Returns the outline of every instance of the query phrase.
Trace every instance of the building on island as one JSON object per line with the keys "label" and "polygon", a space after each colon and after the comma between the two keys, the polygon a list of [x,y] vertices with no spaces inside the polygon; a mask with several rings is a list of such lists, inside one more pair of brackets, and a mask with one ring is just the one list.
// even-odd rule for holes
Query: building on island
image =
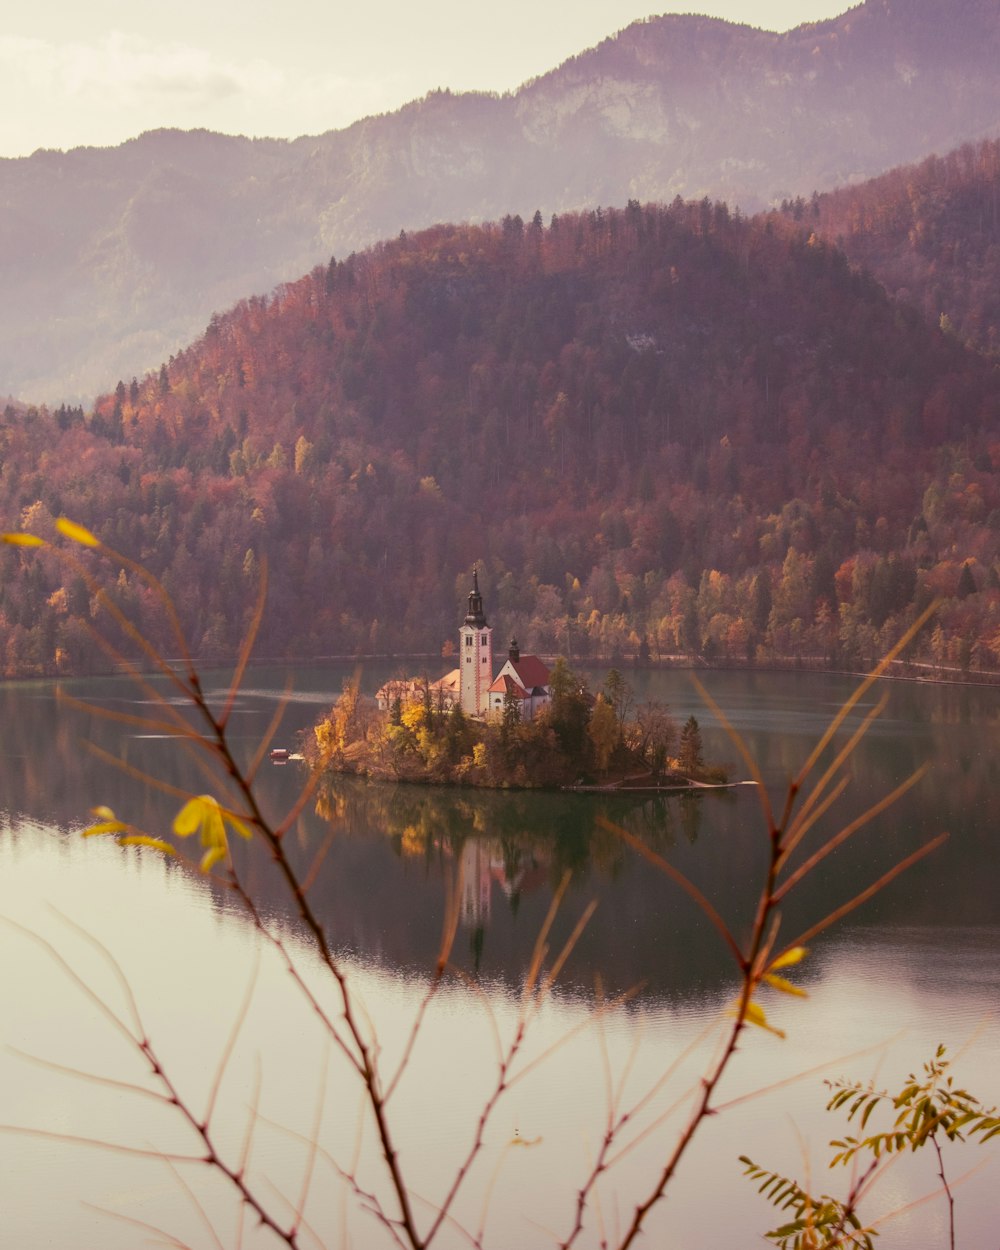
{"label": "building on island", "polygon": [[392,678],[381,686],[375,695],[378,708],[384,712],[391,711],[394,704],[422,701],[424,697],[425,685],[428,689],[434,710],[449,710],[459,701],[459,670],[455,669],[436,681],[426,682],[426,678],[404,677]]}
{"label": "building on island", "polygon": [[516,699],[521,721],[530,720],[551,701],[550,672],[544,662],[536,655],[521,656],[517,640],[512,638],[507,659],[489,688],[490,714],[502,714],[506,699]]}
{"label": "building on island", "polygon": [[466,715],[481,719],[491,716],[501,716],[507,699],[515,701],[520,720],[530,720],[551,701],[550,673],[546,664],[536,655],[521,655],[517,640],[512,640],[505,662],[495,676],[492,637],[493,631],[486,618],[478,582],[478,572],[474,569],[472,589],[469,594],[467,613],[459,631],[459,666],[435,682],[417,678],[395,678],[385,683],[375,695],[380,711],[391,711],[394,704],[423,700],[427,686],[435,709],[446,710],[458,703]]}

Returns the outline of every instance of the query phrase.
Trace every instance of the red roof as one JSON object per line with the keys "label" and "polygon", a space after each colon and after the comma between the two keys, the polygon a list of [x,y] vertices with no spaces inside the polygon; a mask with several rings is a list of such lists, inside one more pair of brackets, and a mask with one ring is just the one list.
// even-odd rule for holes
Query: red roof
{"label": "red roof", "polygon": [[550,679],[550,670],[537,655],[522,655],[518,661],[510,661],[524,687],[529,690],[536,687],[543,687],[548,686]]}
{"label": "red roof", "polygon": [[514,698],[525,699],[529,698],[531,694],[520,687],[508,674],[495,679],[489,689],[489,693],[501,693]]}

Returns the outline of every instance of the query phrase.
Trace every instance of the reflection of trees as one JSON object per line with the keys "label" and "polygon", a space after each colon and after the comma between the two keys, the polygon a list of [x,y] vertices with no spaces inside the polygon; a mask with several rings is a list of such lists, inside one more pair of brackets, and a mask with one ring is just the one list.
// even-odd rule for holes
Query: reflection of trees
{"label": "reflection of trees", "polygon": [[697,840],[701,821],[701,804],[702,796],[698,794],[688,795],[679,796],[678,803],[681,826],[685,836],[692,845]]}
{"label": "reflection of trees", "polygon": [[[516,982],[556,886],[568,873],[572,886],[552,939],[558,942],[560,925],[571,926],[582,907],[596,897],[601,903],[577,949],[569,975],[590,986],[598,973],[619,990],[644,980],[654,986],[716,979],[725,959],[699,913],[628,849],[614,828],[622,827],[663,854],[685,858],[684,868],[711,891],[719,884],[713,856],[699,867],[694,841],[707,806],[710,820],[735,806],[732,797],[712,793],[698,798],[658,795],[583,795],[562,793],[473,791],[373,783],[337,775],[326,782],[318,804],[323,820],[309,840],[333,836],[330,867],[315,887],[326,895],[322,912],[350,945],[371,939],[371,914],[381,917],[377,948],[395,961],[417,968],[431,956],[439,936],[445,887],[462,865],[475,879],[463,881],[463,924],[470,942],[455,949],[454,958],[471,960],[470,968]],[[722,852],[726,873],[732,875],[735,858],[729,849]],[[347,874],[360,874],[352,890],[346,887]]]}
{"label": "reflection of trees", "polygon": [[399,854],[413,858],[431,858],[444,854],[455,857],[468,837],[482,838],[494,843],[506,877],[513,880],[524,862],[547,864],[554,884],[567,872],[575,879],[585,879],[592,871],[611,879],[619,872],[625,853],[623,842],[609,826],[620,826],[659,851],[670,847],[676,840],[678,825],[689,843],[697,839],[699,803],[690,796],[541,794],[532,792],[457,791],[449,788],[364,783],[349,777],[330,775],[325,777],[316,802],[316,815],[342,833],[370,830],[386,836]]}
{"label": "reflection of trees", "polygon": [[[329,837],[331,847],[315,885],[316,905],[336,942],[402,968],[426,970],[439,947],[446,884],[467,839],[483,840],[495,869],[492,911],[476,952],[463,940],[455,958],[478,959],[484,974],[517,981],[556,884],[568,870],[573,881],[564,907],[567,928],[592,897],[600,903],[568,969],[570,977],[589,985],[597,972],[618,989],[645,980],[653,991],[673,992],[713,984],[725,971],[715,934],[707,930],[687,900],[637,859],[601,821],[622,826],[686,872],[719,906],[735,930],[745,923],[734,901],[760,853],[753,791],[665,798],[467,790],[376,784],[338,777],[317,796],[317,811],[305,812],[288,838],[305,865]],[[950,829],[950,845],[883,895],[875,906],[881,924],[937,922],[942,895],[962,902],[955,923],[990,924],[1000,919],[994,881],[981,865],[993,862],[1000,819],[1000,759],[988,746],[1000,709],[995,690],[899,685],[890,686],[890,709],[853,758],[853,786],[836,810],[849,819],[927,758],[935,761],[928,777],[871,830],[832,856],[824,873],[829,902],[848,898],[858,877],[870,879],[910,850],[919,836]],[[130,812],[151,831],[167,827],[178,803],[90,755],[80,744],[88,738],[134,767],[154,771],[180,789],[202,792],[205,781],[182,751],[167,740],[137,740],[118,725],[56,703],[52,684],[38,683],[0,687],[0,710],[7,730],[0,762],[0,786],[6,811],[68,828],[81,825],[93,800]],[[796,714],[787,686],[758,674],[716,674],[721,705],[746,708],[748,744],[771,780],[785,779],[813,742],[811,720]],[[271,812],[286,812],[303,779],[300,769],[264,767],[260,777],[261,797]],[[69,689],[134,707],[135,689],[128,682],[111,680],[69,684]],[[801,699],[838,701],[843,691],[835,679],[796,679]],[[727,749],[706,716],[702,721],[707,755],[721,759]],[[635,674],[646,685],[640,696],[670,694],[665,674]],[[257,715],[247,699],[248,743],[274,707],[273,699]],[[789,915],[816,906],[815,898],[789,898]],[[238,848],[256,889],[254,849]],[[300,709],[303,726],[315,718],[315,704]],[[859,923],[870,923],[875,907],[858,913]]]}

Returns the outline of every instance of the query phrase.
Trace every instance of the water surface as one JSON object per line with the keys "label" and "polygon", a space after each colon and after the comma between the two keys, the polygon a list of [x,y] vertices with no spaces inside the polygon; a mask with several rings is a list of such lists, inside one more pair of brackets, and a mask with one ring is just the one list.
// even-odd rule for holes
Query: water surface
{"label": "water surface", "polygon": [[[311,897],[370,1016],[391,1071],[426,993],[452,892],[460,914],[449,979],[434,1002],[390,1109],[414,1191],[432,1204],[464,1153],[496,1074],[496,1042],[514,1034],[533,948],[559,882],[569,880],[549,945],[557,952],[591,901],[598,906],[528,1034],[527,1057],[561,1046],[515,1084],[498,1107],[457,1215],[490,1246],[553,1246],[572,1228],[574,1196],[603,1134],[609,1104],[642,1098],[672,1063],[678,1070],[635,1121],[644,1135],[605,1178],[581,1244],[593,1246],[628,1220],[683,1121],[683,1097],[707,1062],[733,993],[734,973],[717,933],[685,895],[631,851],[607,826],[624,826],[697,883],[737,934],[746,930],[765,849],[758,800],[751,788],[699,799],[617,800],[579,796],[445,791],[338,780],[307,807],[288,836],[303,867],[328,843]],[[377,1185],[357,1089],[288,977],[230,895],[155,855],[76,837],[96,801],[156,833],[166,827],[179,802],[84,750],[83,739],[180,789],[205,790],[210,784],[172,740],[59,704],[52,683],[4,686],[0,826],[0,914],[23,928],[0,928],[1,1120],[55,1136],[0,1135],[0,1205],[6,1236],[17,1246],[131,1247],[155,1240],[149,1224],[192,1246],[213,1246],[206,1215],[224,1246],[240,1245],[237,1209],[224,1185],[207,1173],[78,1145],[76,1136],[187,1154],[194,1143],[173,1110],[133,1091],[76,1078],[65,1067],[149,1087],[135,1053],[59,962],[64,958],[115,1011],[125,1011],[124,979],[132,988],[146,1030],[192,1104],[204,1107],[249,986],[253,995],[216,1096],[219,1139],[238,1158],[252,1106],[258,1105],[251,1162],[276,1207],[299,1198],[314,1133],[339,1167]],[[849,1177],[825,1172],[826,1142],[844,1127],[823,1112],[825,1076],[897,1083],[941,1042],[961,1050],[960,1079],[989,1102],[997,1101],[1000,902],[997,886],[996,692],[899,684],[888,686],[889,706],[856,754],[838,818],[849,820],[928,760],[933,768],[910,793],[828,861],[819,877],[788,901],[785,932],[791,938],[944,828],[948,845],[815,943],[799,977],[811,997],[768,1005],[786,1040],[755,1030],[726,1079],[720,1101],[735,1104],[706,1124],[668,1200],[652,1213],[650,1244],[673,1248],[753,1244],[771,1213],[740,1176],[740,1153],[831,1191]],[[776,798],[851,686],[838,677],[709,673],[710,688],[748,744]],[[389,1244],[323,1156],[316,1164],[305,1214],[325,1246]],[[309,982],[329,996],[293,911],[262,855],[240,850],[239,866]],[[958,1188],[959,1246],[983,1246],[995,1230],[996,1154],[966,1152],[949,1161],[956,1175],[985,1158],[988,1163]],[[630,673],[638,698],[656,698],[701,719],[707,755],[740,764],[682,673]],[[340,687],[341,671],[299,669],[276,741],[290,747]],[[286,673],[253,671],[232,723],[247,759],[286,689]],[[885,1224],[882,1246],[946,1246],[945,1203],[938,1196]],[[919,1158],[890,1170],[866,1213],[895,1212],[935,1189],[933,1160]],[[152,706],[126,680],[63,683],[62,692],[132,714]],[[258,788],[269,812],[285,812],[304,778],[297,768],[265,765]],[[273,1244],[247,1222],[242,1245]],[[621,995],[629,1002],[595,1011],[595,1001]],[[372,691],[387,674],[374,669],[361,677]],[[441,1245],[469,1244],[449,1228]]]}

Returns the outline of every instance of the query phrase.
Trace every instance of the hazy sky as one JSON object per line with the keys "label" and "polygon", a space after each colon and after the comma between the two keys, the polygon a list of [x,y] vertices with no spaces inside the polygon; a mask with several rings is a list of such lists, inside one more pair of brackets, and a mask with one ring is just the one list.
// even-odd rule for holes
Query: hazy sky
{"label": "hazy sky", "polygon": [[5,5],[0,34],[0,156],[27,155],[39,147],[67,148],[84,144],[113,145],[152,127],[171,126],[256,135],[293,136],[341,127],[365,115],[390,110],[435,88],[509,90],[650,13],[699,11],[776,31],[834,16],[852,6],[849,0],[660,0],[650,8],[640,0],[434,0],[162,0],[15,0]]}

